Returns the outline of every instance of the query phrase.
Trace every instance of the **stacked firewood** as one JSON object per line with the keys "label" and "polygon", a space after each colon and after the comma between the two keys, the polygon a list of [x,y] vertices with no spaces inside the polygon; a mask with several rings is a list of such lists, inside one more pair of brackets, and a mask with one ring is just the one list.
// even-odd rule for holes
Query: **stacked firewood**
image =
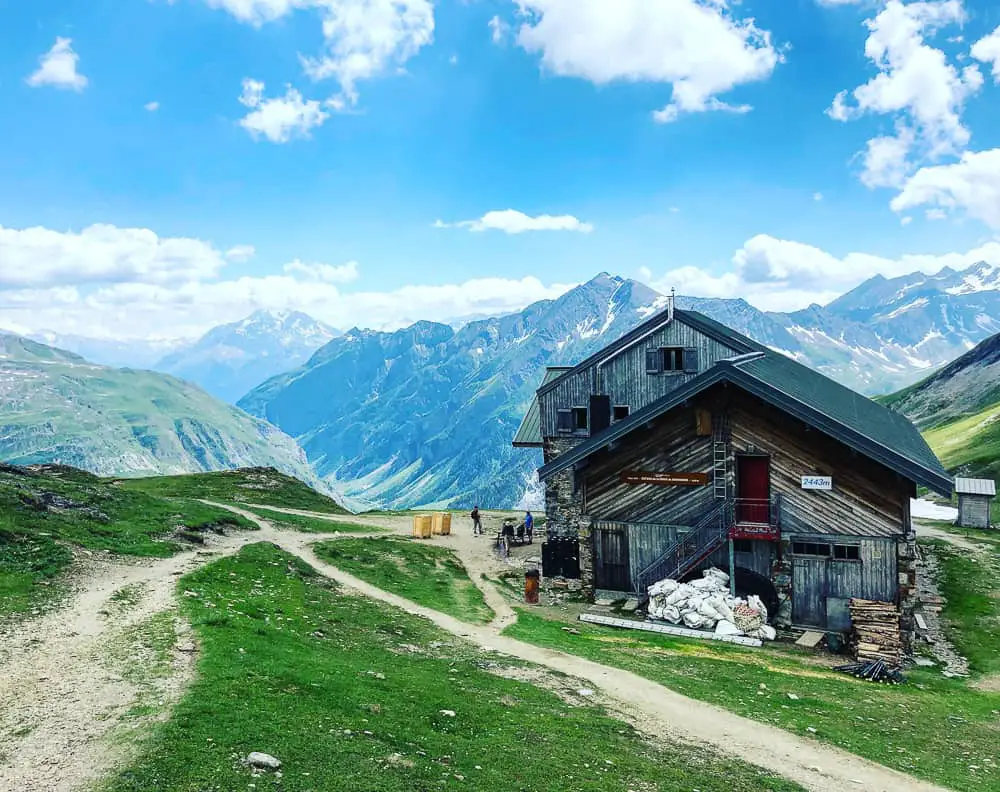
{"label": "stacked firewood", "polygon": [[900,635],[900,613],[895,604],[861,599],[851,599],[849,605],[853,628],[851,644],[855,657],[859,662],[870,661],[883,661],[888,665],[894,667],[902,666],[903,648]]}

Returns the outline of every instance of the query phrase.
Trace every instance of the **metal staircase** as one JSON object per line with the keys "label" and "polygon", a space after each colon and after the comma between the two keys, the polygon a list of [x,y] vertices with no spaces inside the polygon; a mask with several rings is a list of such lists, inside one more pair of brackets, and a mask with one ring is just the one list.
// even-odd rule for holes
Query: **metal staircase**
{"label": "metal staircase", "polygon": [[691,530],[684,533],[655,561],[638,573],[633,579],[633,588],[641,600],[645,600],[647,588],[655,582],[667,578],[678,579],[697,566],[727,541],[732,520],[732,503],[728,500],[724,500],[707,513]]}

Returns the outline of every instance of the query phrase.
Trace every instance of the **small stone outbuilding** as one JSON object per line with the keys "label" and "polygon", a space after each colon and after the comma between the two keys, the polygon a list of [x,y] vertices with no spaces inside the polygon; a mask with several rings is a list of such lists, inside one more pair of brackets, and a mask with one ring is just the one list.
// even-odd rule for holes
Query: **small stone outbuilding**
{"label": "small stone outbuilding", "polygon": [[979,528],[984,529],[990,527],[991,504],[996,494],[995,480],[989,479],[978,479],[957,477],[955,481],[954,488],[958,498],[958,513],[957,524],[962,527]]}

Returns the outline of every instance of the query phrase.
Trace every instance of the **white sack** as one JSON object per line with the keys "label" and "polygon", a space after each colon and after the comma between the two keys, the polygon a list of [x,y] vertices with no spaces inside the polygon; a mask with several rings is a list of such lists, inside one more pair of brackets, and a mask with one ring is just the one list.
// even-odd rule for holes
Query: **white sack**
{"label": "white sack", "polygon": [[716,634],[725,635],[740,635],[743,633],[733,623],[727,620],[720,620],[716,625],[715,630]]}
{"label": "white sack", "polygon": [[695,612],[688,612],[683,615],[683,622],[690,628],[695,629],[699,629],[706,626],[706,620],[702,616]]}
{"label": "white sack", "polygon": [[714,578],[718,580],[720,585],[724,587],[728,587],[730,579],[730,575],[717,568],[713,567],[704,571],[703,577],[708,578]]}

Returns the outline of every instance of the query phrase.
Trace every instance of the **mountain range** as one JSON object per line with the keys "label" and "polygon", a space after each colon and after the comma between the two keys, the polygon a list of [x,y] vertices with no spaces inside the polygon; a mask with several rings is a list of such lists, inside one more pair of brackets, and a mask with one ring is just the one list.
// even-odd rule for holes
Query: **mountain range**
{"label": "mountain range", "polygon": [[301,365],[318,349],[341,333],[301,312],[261,310],[238,322],[217,326],[193,343],[180,348],[156,362],[151,368],[198,384],[211,394],[233,404],[251,389],[273,376]]}
{"label": "mountain range", "polygon": [[906,415],[923,431],[929,443],[948,468],[964,476],[1000,478],[1000,334],[991,337],[924,380],[895,394],[881,399],[884,404]]}
{"label": "mountain range", "polygon": [[[512,505],[531,493],[538,456],[508,445],[546,365],[573,364],[620,336],[665,304],[665,297],[642,284],[604,273],[555,300],[537,303],[517,314],[471,322],[459,328],[425,321],[393,333],[354,329],[320,349],[305,365],[265,382],[237,403],[242,408],[277,425],[300,442],[319,475],[348,497],[396,507],[424,504],[471,505]],[[877,394],[908,383],[973,346],[1000,326],[1000,286],[995,268],[980,265],[961,273],[945,269],[933,276],[913,275],[897,279],[873,278],[830,305],[787,314],[761,312],[743,300],[678,298],[678,306],[697,310],[862,391]]]}
{"label": "mountain range", "polygon": [[[538,492],[532,474],[539,461],[533,453],[511,449],[510,441],[546,365],[575,363],[613,340],[665,305],[666,297],[640,283],[603,273],[556,299],[535,303],[518,313],[453,325],[424,321],[391,333],[354,328],[344,335],[302,313],[257,312],[243,321],[216,327],[196,342],[182,346],[154,364],[159,370],[176,373],[296,438],[315,473],[353,506],[464,505],[509,506]],[[916,273],[892,279],[876,276],[826,306],[814,306],[792,313],[763,312],[741,299],[678,298],[678,306],[700,311],[861,391],[876,395],[910,384],[976,346],[1000,328],[1000,268],[983,263],[960,272],[947,268],[931,275]],[[215,406],[200,408],[227,427],[234,417]],[[109,452],[93,451],[91,469]],[[286,450],[288,438],[278,432],[277,446]],[[149,469],[151,462],[135,462],[136,472]],[[91,366],[100,380],[109,370]],[[21,453],[31,445],[21,433]],[[78,360],[76,375],[81,380],[84,362]],[[143,406],[157,415],[158,402]],[[241,434],[228,427],[222,434]],[[137,382],[141,372],[127,375]]]}
{"label": "mountain range", "polygon": [[16,464],[57,463],[78,467],[100,475],[119,476],[186,473],[244,467],[272,467],[307,482],[318,483],[299,446],[279,430],[213,398],[194,385],[164,374],[96,365],[75,354],[12,335],[0,334],[0,460]]}

